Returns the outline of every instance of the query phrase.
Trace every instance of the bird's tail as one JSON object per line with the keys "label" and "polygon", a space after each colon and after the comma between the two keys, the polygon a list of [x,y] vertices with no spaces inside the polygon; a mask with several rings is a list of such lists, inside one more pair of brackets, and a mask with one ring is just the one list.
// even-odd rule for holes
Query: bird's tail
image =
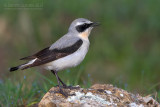
{"label": "bird's tail", "polygon": [[21,66],[15,66],[17,67],[12,67],[8,70],[11,72],[15,71],[21,68],[19,67]]}
{"label": "bird's tail", "polygon": [[11,67],[9,70],[11,72],[15,71],[19,69],[23,70],[31,67],[30,65],[32,65],[36,59],[34,59],[30,61],[21,65],[15,67]]}
{"label": "bird's tail", "polygon": [[22,70],[29,68],[29,65],[31,64],[26,63],[15,67],[12,67],[8,70],[11,72],[21,69]]}
{"label": "bird's tail", "polygon": [[27,63],[14,67],[12,67],[8,70],[11,72],[21,69],[22,70],[29,68],[29,64]]}

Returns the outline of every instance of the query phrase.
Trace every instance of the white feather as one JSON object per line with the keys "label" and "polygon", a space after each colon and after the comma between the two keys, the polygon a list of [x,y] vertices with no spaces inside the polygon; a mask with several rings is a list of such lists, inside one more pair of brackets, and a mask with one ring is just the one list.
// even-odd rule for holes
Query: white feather
{"label": "white feather", "polygon": [[87,51],[88,53],[89,43],[90,45],[89,40],[87,41],[83,41],[83,43],[81,47],[75,52],[70,55],[67,56],[51,62],[44,65],[43,67],[48,70],[53,70],[57,71],[64,70],[64,69],[74,67],[80,64],[83,60],[86,55]]}
{"label": "white feather", "polygon": [[36,57],[35,59],[34,59],[30,61],[26,64],[20,66],[20,68],[22,68],[26,66],[34,63],[37,59]]}

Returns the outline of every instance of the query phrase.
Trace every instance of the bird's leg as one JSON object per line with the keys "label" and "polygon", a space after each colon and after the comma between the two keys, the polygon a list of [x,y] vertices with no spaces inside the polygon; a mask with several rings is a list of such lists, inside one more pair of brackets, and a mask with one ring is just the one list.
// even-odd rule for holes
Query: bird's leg
{"label": "bird's leg", "polygon": [[57,72],[54,72],[55,75],[58,82],[59,92],[60,93],[66,97],[68,97],[68,93],[67,95],[61,88],[60,85],[60,81],[58,77]]}
{"label": "bird's leg", "polygon": [[[59,78],[58,74],[57,77],[58,79],[57,80],[58,82],[61,82],[63,86],[63,88],[69,88],[69,89],[78,89],[79,87],[72,87],[72,86],[68,86]],[[51,71],[56,76],[56,71],[52,70]],[[59,84],[60,84],[60,83]],[[60,86],[60,85],[59,85]]]}
{"label": "bird's leg", "polygon": [[[57,74],[58,79],[62,84],[65,89],[67,86],[59,77]],[[53,70],[50,71],[55,75],[57,75],[54,73],[57,73]]]}

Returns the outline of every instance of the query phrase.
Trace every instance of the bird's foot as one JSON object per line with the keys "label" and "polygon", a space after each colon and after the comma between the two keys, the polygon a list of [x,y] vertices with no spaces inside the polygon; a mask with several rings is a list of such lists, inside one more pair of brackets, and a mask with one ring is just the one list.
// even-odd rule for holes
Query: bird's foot
{"label": "bird's foot", "polygon": [[66,85],[64,86],[63,84],[63,88],[72,90],[73,89],[79,89],[81,87],[77,86],[76,87],[74,86],[70,86],[72,85],[68,86]]}
{"label": "bird's foot", "polygon": [[61,94],[66,98],[71,95],[69,95],[69,94],[65,92],[60,88],[59,89],[59,93]]}
{"label": "bird's foot", "polygon": [[66,93],[68,92],[64,90],[67,89],[71,89],[69,90],[81,88],[77,86],[77,87],[70,86],[64,85],[66,86],[57,86],[59,85],[55,86],[59,88],[59,90],[55,91],[55,93],[59,93],[62,94],[66,99],[68,96],[72,96],[76,94],[72,94]]}
{"label": "bird's foot", "polygon": [[67,88],[68,86],[67,85],[63,83],[62,86],[63,88]]}

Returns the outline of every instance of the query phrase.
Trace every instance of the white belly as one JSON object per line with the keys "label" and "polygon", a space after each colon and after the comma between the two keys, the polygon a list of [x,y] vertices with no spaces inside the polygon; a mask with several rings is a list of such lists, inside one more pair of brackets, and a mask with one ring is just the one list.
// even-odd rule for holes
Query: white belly
{"label": "white belly", "polygon": [[89,45],[89,41],[83,41],[83,43],[81,47],[75,52],[70,55],[67,56],[51,62],[44,65],[43,67],[48,70],[53,70],[58,71],[73,67],[74,67],[80,64],[83,60],[86,55],[86,54],[88,51]]}

